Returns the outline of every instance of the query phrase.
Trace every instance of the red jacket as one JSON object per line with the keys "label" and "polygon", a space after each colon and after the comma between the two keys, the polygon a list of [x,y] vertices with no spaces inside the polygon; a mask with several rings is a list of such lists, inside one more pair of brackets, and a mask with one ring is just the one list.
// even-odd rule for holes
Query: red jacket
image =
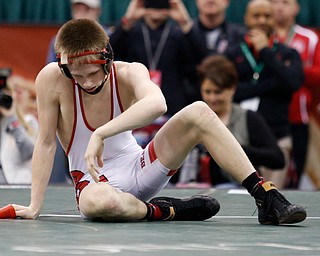
{"label": "red jacket", "polygon": [[304,85],[296,92],[293,95],[289,110],[289,119],[290,123],[295,124],[305,124],[309,123],[309,119],[311,108],[312,101],[317,99],[312,99],[312,95],[311,91],[313,87],[317,87],[320,86],[320,41],[319,37],[316,32],[310,29],[303,27],[299,25],[295,24],[289,33],[286,38],[279,38],[280,42],[282,42],[295,49],[299,52],[304,66],[304,70],[305,78]]}

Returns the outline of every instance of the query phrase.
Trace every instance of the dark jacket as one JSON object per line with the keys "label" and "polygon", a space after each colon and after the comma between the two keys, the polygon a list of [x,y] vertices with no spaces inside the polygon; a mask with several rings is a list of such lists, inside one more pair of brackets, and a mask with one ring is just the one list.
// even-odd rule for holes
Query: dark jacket
{"label": "dark jacket", "polygon": [[[194,25],[190,31],[186,36],[191,49],[192,49],[191,53],[193,58],[199,63],[206,57],[210,55],[217,54],[223,54],[229,47],[234,48],[234,46],[238,45],[242,39],[247,29],[237,24],[234,24],[225,22],[218,27],[219,28],[209,29],[205,28],[198,19],[194,21]],[[210,47],[207,43],[207,35],[213,31],[218,29],[221,31],[218,36],[213,46]]]}
{"label": "dark jacket", "polygon": [[[218,27],[212,29],[208,29],[204,27],[201,23],[199,19],[196,19],[191,30],[185,35],[188,43],[188,45],[191,50],[189,54],[194,64],[194,68],[190,74],[189,81],[196,86],[190,88],[194,90],[189,94],[193,95],[189,97],[191,102],[202,99],[198,83],[198,76],[196,70],[196,66],[200,64],[203,59],[211,55],[218,54],[224,54],[228,48],[233,48],[240,43],[246,31],[246,28],[237,24],[225,22]],[[213,33],[217,33],[217,38],[210,44],[207,39]]]}
{"label": "dark jacket", "polygon": [[264,67],[257,81],[252,80],[254,72],[239,44],[226,52],[227,57],[235,63],[239,77],[239,81],[236,92],[233,100],[238,103],[244,100],[256,97],[260,97],[260,103],[257,111],[264,117],[277,139],[282,138],[290,134],[290,130],[288,118],[288,110],[291,99],[293,93],[300,88],[304,80],[303,66],[299,55],[296,50],[287,47],[278,42],[273,48],[266,48],[262,49],[256,59],[257,63],[264,62]]}

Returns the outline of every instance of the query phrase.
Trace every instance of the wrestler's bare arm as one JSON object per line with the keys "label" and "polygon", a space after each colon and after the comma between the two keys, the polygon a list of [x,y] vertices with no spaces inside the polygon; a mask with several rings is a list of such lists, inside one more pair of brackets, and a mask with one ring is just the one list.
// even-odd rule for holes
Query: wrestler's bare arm
{"label": "wrestler's bare arm", "polygon": [[97,129],[96,133],[98,133],[101,137],[106,138],[124,131],[130,130],[147,125],[167,111],[165,99],[159,87],[151,81],[147,68],[143,65],[139,63],[132,63],[116,62],[117,77],[119,84],[120,95],[123,92],[122,102],[126,110],[121,115]]}
{"label": "wrestler's bare arm", "polygon": [[51,174],[56,148],[56,130],[59,113],[59,104],[57,94],[57,88],[61,75],[56,64],[49,64],[41,70],[36,79],[37,104],[39,120],[39,131],[34,150],[32,162],[32,176],[31,199],[30,207],[26,207],[18,205],[14,205],[15,210],[18,217],[33,219],[37,218],[40,213],[49,179]]}
{"label": "wrestler's bare arm", "polygon": [[158,117],[165,113],[167,109],[164,97],[159,87],[151,81],[148,71],[142,64],[136,63],[132,63],[116,62],[116,66],[117,78],[125,110],[122,114],[100,127],[94,131],[89,142],[85,156],[89,172],[96,182],[98,181],[98,175],[99,171],[94,160],[97,159],[99,167],[102,167],[102,161],[101,157],[103,146],[103,140],[106,138],[122,132],[144,126],[150,123]]}

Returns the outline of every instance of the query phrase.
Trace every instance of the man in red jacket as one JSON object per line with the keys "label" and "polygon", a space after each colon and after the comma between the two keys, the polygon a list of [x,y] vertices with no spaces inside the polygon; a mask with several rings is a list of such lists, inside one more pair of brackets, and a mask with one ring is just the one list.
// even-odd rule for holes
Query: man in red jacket
{"label": "man in red jacket", "polygon": [[320,47],[318,35],[312,30],[296,24],[296,18],[300,10],[299,4],[297,0],[271,0],[274,12],[276,34],[279,40],[286,45],[295,49],[299,52],[304,65],[305,81],[303,86],[296,92],[293,95],[289,110],[289,119],[291,127],[293,144],[292,153],[292,159],[289,171],[287,187],[297,188],[304,169],[307,152],[309,137],[309,123],[312,98],[310,90],[315,86],[320,86]]}

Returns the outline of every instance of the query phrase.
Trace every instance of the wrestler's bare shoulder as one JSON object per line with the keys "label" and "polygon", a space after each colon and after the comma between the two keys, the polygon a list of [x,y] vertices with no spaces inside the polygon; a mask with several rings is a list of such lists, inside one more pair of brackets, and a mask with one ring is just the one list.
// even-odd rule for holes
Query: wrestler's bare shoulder
{"label": "wrestler's bare shoulder", "polygon": [[51,76],[49,77],[56,76],[60,76],[61,74],[60,68],[56,62],[53,62],[49,63],[41,69],[40,73],[39,71],[38,77],[44,77]]}
{"label": "wrestler's bare shoulder", "polygon": [[36,87],[45,87],[53,89],[54,88],[65,87],[65,85],[70,83],[70,79],[66,78],[62,73],[57,63],[55,62],[51,62],[42,68],[42,69],[38,74],[36,78]]}
{"label": "wrestler's bare shoulder", "polygon": [[131,73],[132,72],[140,71],[144,71],[147,72],[147,68],[141,63],[137,62],[131,62],[115,61],[114,63],[118,74],[121,75],[127,75]]}

